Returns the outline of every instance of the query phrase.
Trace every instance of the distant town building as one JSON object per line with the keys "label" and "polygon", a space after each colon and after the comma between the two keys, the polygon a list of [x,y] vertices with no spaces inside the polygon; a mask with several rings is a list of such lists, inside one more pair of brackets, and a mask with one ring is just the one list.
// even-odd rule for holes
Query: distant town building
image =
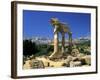
{"label": "distant town building", "polygon": [[33,37],[31,40],[31,41],[36,43],[37,44],[47,44],[51,43],[51,39],[43,37]]}
{"label": "distant town building", "polygon": [[[26,40],[31,40],[32,42],[35,42],[38,45],[38,44],[49,44],[49,45],[53,45],[53,42],[55,42],[53,40],[46,37],[32,37],[32,38],[27,38]],[[80,38],[73,39],[73,41],[72,42],[73,44],[78,44],[83,42],[90,41],[90,37],[80,37]],[[65,39],[65,46],[69,45],[69,42],[68,39]],[[59,45],[61,45],[61,39],[59,40]],[[25,39],[24,40],[25,40]]]}

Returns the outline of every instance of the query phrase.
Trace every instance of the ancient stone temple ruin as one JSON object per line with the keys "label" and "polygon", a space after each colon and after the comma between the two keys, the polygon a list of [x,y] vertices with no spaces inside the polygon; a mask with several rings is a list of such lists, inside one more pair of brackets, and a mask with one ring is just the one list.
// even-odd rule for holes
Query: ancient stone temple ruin
{"label": "ancient stone temple ruin", "polygon": [[[68,25],[59,21],[57,18],[51,18],[51,23],[54,29],[54,51],[50,56],[50,58],[58,58],[62,57],[65,51],[65,34],[67,33],[69,37],[69,50],[72,46],[71,47],[72,43],[72,32],[70,30]],[[59,46],[59,32],[61,34],[62,38],[62,43],[61,41],[62,45],[62,49],[60,51]]]}
{"label": "ancient stone temple ruin", "polygon": [[[32,55],[28,57],[24,61],[23,69],[36,69],[43,68],[54,67],[58,68],[56,67],[73,67],[86,66],[90,66],[91,64],[91,55],[88,55],[81,52],[80,52],[79,48],[76,47],[78,47],[77,44],[73,43],[72,42],[72,33],[69,28],[68,24],[66,24],[62,22],[61,22],[56,18],[51,18],[51,21],[50,19],[53,28],[54,30],[54,38],[53,42],[54,48],[53,54],[52,52],[50,56],[46,55],[38,56]],[[67,50],[65,47],[65,34],[68,34],[68,43]],[[59,47],[60,42],[59,39],[59,32],[61,35],[61,39],[62,37],[61,43],[61,47]]]}

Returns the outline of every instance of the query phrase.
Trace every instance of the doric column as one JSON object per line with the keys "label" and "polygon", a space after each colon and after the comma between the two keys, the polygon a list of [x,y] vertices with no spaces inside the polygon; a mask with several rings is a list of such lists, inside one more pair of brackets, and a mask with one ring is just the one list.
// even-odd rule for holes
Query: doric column
{"label": "doric column", "polygon": [[58,47],[59,43],[58,36],[57,26],[55,24],[54,33],[54,53],[58,52]]}
{"label": "doric column", "polygon": [[72,43],[72,32],[70,32],[69,35],[69,44],[71,47]]}
{"label": "doric column", "polygon": [[69,34],[69,51],[71,54],[72,46],[72,32],[67,33]]}
{"label": "doric column", "polygon": [[59,50],[59,39],[57,27],[59,26],[55,25],[54,30],[54,52],[49,56],[52,57],[57,57]]}
{"label": "doric column", "polygon": [[62,53],[66,52],[65,51],[65,33],[61,33],[62,35]]}

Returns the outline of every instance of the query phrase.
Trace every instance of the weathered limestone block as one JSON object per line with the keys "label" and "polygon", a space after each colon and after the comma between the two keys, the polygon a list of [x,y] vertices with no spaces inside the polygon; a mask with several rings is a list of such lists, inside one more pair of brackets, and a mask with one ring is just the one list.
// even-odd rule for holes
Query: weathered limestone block
{"label": "weathered limestone block", "polygon": [[74,61],[76,62],[72,61],[70,63],[70,67],[74,67],[81,66],[81,61]]}
{"label": "weathered limestone block", "polygon": [[43,61],[43,63],[45,67],[49,67],[50,66],[49,59],[47,59],[44,57],[40,57],[36,59],[39,60]]}
{"label": "weathered limestone block", "polygon": [[69,55],[67,58],[68,61],[72,61],[73,59],[73,57]]}
{"label": "weathered limestone block", "polygon": [[79,50],[77,49],[73,49],[71,53],[72,56],[77,57],[78,53],[79,55]]}
{"label": "weathered limestone block", "polygon": [[68,58],[63,61],[64,63],[63,62],[62,66],[69,67],[70,67],[70,63],[73,59],[73,57],[69,55],[69,56],[66,57]]}
{"label": "weathered limestone block", "polygon": [[81,58],[84,59],[87,65],[91,65],[91,55],[87,55]]}
{"label": "weathered limestone block", "polygon": [[31,69],[31,60],[27,60],[26,62],[25,60],[25,63],[23,67],[23,69]]}
{"label": "weathered limestone block", "polygon": [[35,69],[40,68],[44,68],[44,65],[42,61],[40,60],[35,60],[35,59],[31,61],[31,68],[33,69],[37,68]]}
{"label": "weathered limestone block", "polygon": [[76,56],[79,58],[86,56],[84,55],[86,54],[80,53]]}
{"label": "weathered limestone block", "polygon": [[70,60],[66,59],[63,64],[62,66],[69,67],[70,67]]}

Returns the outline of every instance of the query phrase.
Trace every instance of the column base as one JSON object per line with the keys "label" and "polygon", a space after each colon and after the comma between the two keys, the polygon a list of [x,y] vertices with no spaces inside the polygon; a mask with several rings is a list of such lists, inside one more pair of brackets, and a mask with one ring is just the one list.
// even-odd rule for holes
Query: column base
{"label": "column base", "polygon": [[54,52],[48,57],[51,58],[61,58],[63,55],[63,53],[59,52]]}

